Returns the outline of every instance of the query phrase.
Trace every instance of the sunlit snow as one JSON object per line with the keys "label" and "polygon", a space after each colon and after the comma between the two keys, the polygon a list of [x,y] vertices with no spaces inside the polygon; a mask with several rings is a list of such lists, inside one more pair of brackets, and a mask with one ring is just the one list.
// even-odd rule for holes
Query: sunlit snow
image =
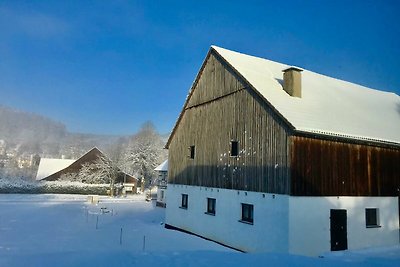
{"label": "sunlit snow", "polygon": [[400,266],[400,247],[380,248],[363,251],[330,253],[320,258],[310,258],[299,256],[276,254],[246,254],[235,251],[198,237],[163,228],[165,209],[156,207],[151,203],[145,201],[143,195],[126,198],[116,198],[100,197],[100,204],[94,205],[86,202],[88,196],[74,195],[12,195],[2,194],[0,198],[0,266],[14,267],[39,266],[193,266],[334,266],[340,265],[349,266]]}

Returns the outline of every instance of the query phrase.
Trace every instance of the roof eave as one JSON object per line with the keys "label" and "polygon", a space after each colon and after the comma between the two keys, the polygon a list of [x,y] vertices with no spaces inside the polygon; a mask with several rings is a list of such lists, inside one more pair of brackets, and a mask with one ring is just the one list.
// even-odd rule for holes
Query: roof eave
{"label": "roof eave", "polygon": [[317,138],[327,140],[357,144],[375,146],[380,147],[393,148],[400,149],[400,143],[395,142],[391,141],[377,139],[371,138],[366,138],[355,136],[331,133],[318,132],[314,131],[299,130],[295,130],[293,135],[304,137]]}

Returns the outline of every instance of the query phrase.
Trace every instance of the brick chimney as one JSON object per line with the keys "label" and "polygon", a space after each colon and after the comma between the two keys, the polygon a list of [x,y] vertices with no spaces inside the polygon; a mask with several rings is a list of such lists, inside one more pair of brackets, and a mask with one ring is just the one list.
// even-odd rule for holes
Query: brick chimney
{"label": "brick chimney", "polygon": [[283,77],[284,83],[283,88],[290,96],[297,97],[301,98],[302,89],[301,82],[302,84],[301,77],[301,72],[304,71],[300,68],[292,66],[282,71],[284,72]]}

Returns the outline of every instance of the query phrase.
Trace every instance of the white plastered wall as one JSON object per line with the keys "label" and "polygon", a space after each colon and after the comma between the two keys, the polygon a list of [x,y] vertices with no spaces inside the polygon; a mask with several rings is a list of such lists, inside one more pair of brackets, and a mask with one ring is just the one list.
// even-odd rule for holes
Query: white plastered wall
{"label": "white plastered wall", "polygon": [[158,186],[157,193],[157,201],[161,203],[166,203],[166,189],[164,188],[159,188]]}
{"label": "white plastered wall", "polygon": [[[167,202],[166,223],[173,226],[247,252],[274,252],[287,253],[311,256],[317,256],[330,251],[330,209],[347,209],[347,229],[348,249],[358,249],[367,247],[388,246],[399,244],[398,198],[394,197],[296,197],[283,195],[201,187],[169,184],[167,191],[168,197]],[[378,208],[380,227],[367,229],[365,219],[365,208]],[[254,224],[250,225],[240,222],[241,214],[241,203],[254,204]],[[206,214],[207,197],[216,199],[216,216]],[[188,194],[188,209],[181,209],[181,194]]]}
{"label": "white plastered wall", "polygon": [[[343,209],[347,210],[347,233],[348,249],[358,249],[377,246],[391,246],[399,243],[399,234],[398,201],[397,197],[290,197],[289,204],[289,253],[313,256],[319,255],[330,250],[330,209]],[[379,221],[380,227],[374,228],[367,228],[365,218],[365,208],[379,208]]]}
{"label": "white plastered wall", "polygon": [[[288,196],[282,195],[212,188],[192,186],[168,184],[167,191],[168,196],[167,200],[166,223],[173,226],[199,235],[244,251],[255,252],[269,251],[276,252],[288,252]],[[254,225],[239,222],[241,216],[241,203],[254,204]],[[216,199],[216,216],[206,214],[207,202],[207,197]],[[188,194],[188,209],[181,209],[181,194]]]}

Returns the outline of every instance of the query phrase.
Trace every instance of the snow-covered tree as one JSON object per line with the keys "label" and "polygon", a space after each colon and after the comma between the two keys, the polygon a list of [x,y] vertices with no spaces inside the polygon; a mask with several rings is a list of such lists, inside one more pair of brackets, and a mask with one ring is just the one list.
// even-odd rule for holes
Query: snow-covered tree
{"label": "snow-covered tree", "polygon": [[105,156],[101,156],[95,161],[91,163],[87,163],[83,164],[77,176],[78,181],[86,183],[95,184],[110,184],[111,194],[113,196],[115,182],[118,176],[121,171],[118,165]]}
{"label": "snow-covered tree", "polygon": [[163,150],[164,144],[160,136],[155,129],[154,125],[150,122],[145,122],[142,126],[139,132],[132,137],[129,143],[126,153],[124,170],[136,177],[140,180],[144,179],[146,185],[149,185],[154,174],[154,169],[165,157],[165,153]]}
{"label": "snow-covered tree", "polygon": [[65,173],[61,175],[60,176],[60,181],[64,181],[77,182],[82,182],[78,174],[74,173]]}
{"label": "snow-covered tree", "polygon": [[119,167],[115,162],[104,156],[103,156],[99,158],[94,162],[94,169],[97,170],[98,177],[100,177],[113,185],[115,181],[118,176],[119,171],[120,173],[120,169]]}
{"label": "snow-covered tree", "polygon": [[5,164],[1,164],[1,174],[3,178],[11,180],[14,179],[18,178],[19,179],[32,180],[36,174],[37,169],[32,167],[26,168],[20,168],[16,159],[15,158],[11,158]]}

